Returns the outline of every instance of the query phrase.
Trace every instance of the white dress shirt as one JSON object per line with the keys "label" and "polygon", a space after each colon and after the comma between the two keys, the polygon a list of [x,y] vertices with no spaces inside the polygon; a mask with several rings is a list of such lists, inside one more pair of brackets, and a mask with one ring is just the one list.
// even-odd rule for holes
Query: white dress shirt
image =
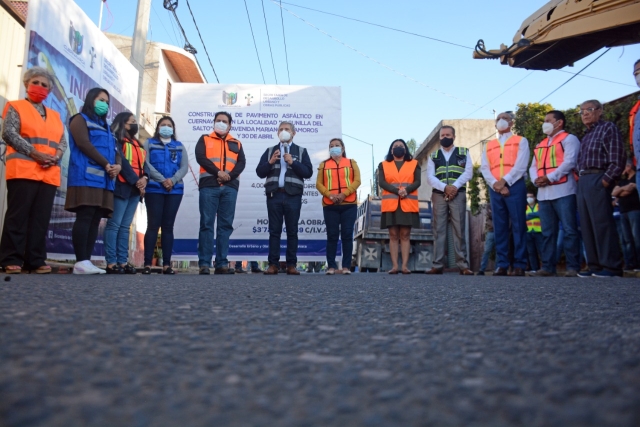
{"label": "white dress shirt", "polygon": [[[281,168],[278,183],[279,188],[281,188],[285,187],[285,175],[287,170],[288,164],[284,159],[284,156],[287,152],[282,142],[281,142],[279,147],[280,153],[280,162]],[[290,150],[291,149],[292,141],[289,144],[288,149]]]}
{"label": "white dress shirt", "polygon": [[[428,156],[427,165],[427,181],[432,188],[444,192],[446,185],[435,176],[435,165],[431,156]],[[465,170],[452,185],[459,189],[465,185],[473,176],[473,166],[469,152],[467,149]],[[448,162],[454,150],[455,146],[451,145],[451,150],[448,151],[441,148],[439,149],[443,154]]]}
{"label": "white dress shirt", "polygon": [[[512,185],[524,176],[527,170],[527,167],[529,163],[529,149],[528,140],[524,137],[521,138],[518,149],[517,157],[514,165],[510,172],[506,174],[503,178],[508,185]],[[481,172],[490,188],[498,181],[491,172],[490,166],[486,154],[486,145],[482,151],[481,160]],[[499,135],[498,140],[502,147],[506,142],[513,135],[512,131],[504,134]]]}
{"label": "white dress shirt", "polygon": [[[540,201],[554,200],[577,193],[577,183],[573,175],[572,170],[576,167],[578,154],[580,146],[580,141],[576,136],[569,134],[562,142],[564,150],[564,159],[562,164],[554,171],[546,175],[551,183],[559,181],[565,174],[568,178],[567,182],[561,184],[544,186],[539,188],[537,198]],[[534,155],[529,171],[530,177],[533,183],[538,176],[537,162]],[[552,145],[554,139],[560,135],[560,133],[548,138],[548,146]]]}

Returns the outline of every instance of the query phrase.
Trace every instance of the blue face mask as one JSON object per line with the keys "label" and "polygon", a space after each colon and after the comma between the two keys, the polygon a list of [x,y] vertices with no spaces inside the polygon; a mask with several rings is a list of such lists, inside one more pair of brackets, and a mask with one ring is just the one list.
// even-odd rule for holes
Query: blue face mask
{"label": "blue face mask", "polygon": [[94,105],[94,110],[96,114],[100,117],[105,116],[107,113],[109,108],[109,104],[103,101],[96,101]]}
{"label": "blue face mask", "polygon": [[168,138],[172,136],[174,132],[173,128],[169,126],[161,126],[159,129],[159,133],[161,137]]}
{"label": "blue face mask", "polygon": [[342,148],[340,147],[331,147],[329,150],[331,157],[343,155],[342,154]]}

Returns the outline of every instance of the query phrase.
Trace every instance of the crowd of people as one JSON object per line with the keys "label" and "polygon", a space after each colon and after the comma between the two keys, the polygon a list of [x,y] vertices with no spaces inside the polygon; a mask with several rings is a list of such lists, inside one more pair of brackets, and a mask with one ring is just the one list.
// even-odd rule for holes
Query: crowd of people
{"label": "crowd of people", "polygon": [[[102,88],[89,89],[81,112],[68,120],[68,141],[59,114],[42,104],[52,90],[52,78],[46,69],[35,67],[24,72],[26,99],[6,103],[2,136],[6,144],[7,209],[0,245],[0,264],[6,273],[33,272],[43,274],[52,272],[46,261],[46,234],[56,191],[60,183],[60,161],[66,149],[70,150],[65,210],[77,214],[71,235],[76,258],[73,274],[136,274],[136,270],[128,261],[129,231],[138,203],[146,203],[148,224],[144,240],[144,274],[151,274],[153,252],[161,230],[162,273],[175,274],[171,266],[174,224],[184,193],[183,179],[189,168],[186,147],[178,140],[176,124],[168,115],[159,119],[153,136],[143,144],[137,138],[139,127],[132,112],[119,113],[109,125],[106,119],[110,106],[110,94]],[[505,111],[496,118],[497,137],[487,143],[481,154],[481,172],[487,184],[490,199],[484,253],[478,274],[485,274],[491,250],[496,252],[495,276],[524,276],[526,271],[541,277],[556,275],[559,257],[565,253],[566,276],[607,277],[623,275],[623,268],[640,269],[640,201],[634,163],[628,160],[621,134],[615,124],[602,120],[602,104],[595,99],[582,102],[579,112],[587,131],[581,140],[565,131],[566,118],[561,111],[549,111],[540,127],[547,137],[536,145],[531,159],[528,139],[512,133],[515,115]],[[195,159],[200,166],[198,260],[199,274],[232,274],[243,271],[240,264],[232,268],[228,256],[241,174],[245,170],[246,160],[242,142],[229,133],[234,123],[230,114],[221,110],[215,114],[212,134],[201,136],[195,147]],[[307,150],[295,143],[296,125],[284,120],[277,128],[278,144],[265,150],[255,170],[264,181],[269,227],[268,268],[263,272],[255,261],[250,263],[251,272],[276,276],[283,268],[288,275],[297,275],[298,226],[305,180],[313,176],[313,167]],[[474,172],[468,149],[455,146],[456,132],[450,125],[440,129],[440,147],[427,158],[427,180],[432,189],[433,266],[426,274],[444,274],[448,223],[453,231],[455,261],[461,275],[472,275],[465,244],[466,186]],[[329,140],[329,157],[318,166],[316,187],[321,195],[326,231],[326,274],[350,274],[360,172],[356,161],[348,157],[341,138]],[[377,171],[381,194],[381,228],[388,229],[392,266],[388,274],[409,274],[411,228],[420,227],[418,192],[422,170],[403,139],[393,140]],[[104,235],[106,268],[101,270],[90,261],[102,218],[108,218]],[[636,120],[640,102],[632,109],[630,135],[635,158],[640,157],[640,120]],[[283,266],[280,260],[280,243],[284,226],[286,234],[286,254]],[[640,60],[634,66],[634,75],[640,87]],[[342,246],[341,266],[335,259],[340,241]],[[527,176],[538,191],[527,193]],[[581,271],[582,255],[586,258],[586,268]]]}

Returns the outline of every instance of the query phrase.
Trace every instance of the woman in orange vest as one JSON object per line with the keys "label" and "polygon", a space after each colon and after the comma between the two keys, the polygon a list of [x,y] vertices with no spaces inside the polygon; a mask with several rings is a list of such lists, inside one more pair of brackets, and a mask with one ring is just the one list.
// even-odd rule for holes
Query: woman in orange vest
{"label": "woman in orange vest", "polygon": [[115,117],[110,128],[116,138],[117,146],[121,156],[121,170],[115,183],[114,194],[114,204],[113,213],[106,225],[104,235],[106,267],[107,274],[136,274],[136,269],[127,262],[129,245],[130,227],[138,205],[142,199],[149,179],[144,170],[146,152],[139,141],[135,137],[138,133],[138,126],[134,115],[130,112],[122,112]]}
{"label": "woman in orange vest", "polygon": [[410,235],[412,227],[420,228],[419,214],[418,189],[421,183],[421,171],[417,161],[413,159],[404,140],[398,139],[391,144],[385,161],[381,162],[378,169],[379,185],[382,189],[382,205],[381,228],[388,228],[390,241],[390,252],[392,263],[392,269],[387,273],[392,274],[398,274],[398,252],[399,246],[402,254],[402,274],[411,274],[407,266],[410,252]]}
{"label": "woman in orange vest", "polygon": [[335,261],[339,237],[342,236],[342,274],[350,274],[353,246],[353,234],[354,226],[357,216],[357,196],[356,192],[361,183],[360,172],[357,164],[354,160],[347,158],[343,140],[334,137],[329,144],[330,157],[319,165],[316,187],[323,197],[322,203],[327,235],[326,255],[328,268],[326,274],[333,275],[338,267]]}
{"label": "woman in orange vest", "polygon": [[68,145],[64,133],[64,126],[57,112],[44,106],[43,103],[51,91],[53,79],[48,70],[34,66],[25,72],[23,79],[27,94],[24,100],[7,102],[3,112],[4,124],[2,138],[7,144],[6,154],[7,208],[0,245],[0,264],[8,274],[19,273],[23,270],[43,274],[51,273],[51,267],[46,264],[46,236],[57,188],[60,184],[60,171],[59,162]]}

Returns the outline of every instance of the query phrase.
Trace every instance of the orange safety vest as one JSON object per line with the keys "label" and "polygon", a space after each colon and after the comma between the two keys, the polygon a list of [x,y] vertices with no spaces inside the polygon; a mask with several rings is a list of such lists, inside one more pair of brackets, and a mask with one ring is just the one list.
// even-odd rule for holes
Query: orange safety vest
{"label": "orange safety vest", "polygon": [[509,173],[515,164],[517,158],[519,147],[522,137],[513,134],[505,143],[503,147],[497,138],[488,142],[486,146],[486,155],[492,175],[498,180],[502,179],[505,175]]}
{"label": "orange safety vest", "polygon": [[[9,106],[13,107],[20,116],[20,135],[39,152],[55,156],[64,132],[64,126],[57,112],[45,107],[46,116],[45,120],[32,104],[26,100],[7,102],[3,114],[3,120],[6,116]],[[56,186],[60,185],[61,177],[59,165],[44,168],[30,157],[18,152],[11,146],[7,144],[6,155],[6,179],[26,179],[39,181]]]}
{"label": "orange safety vest", "polygon": [[[562,142],[570,135],[565,131],[562,132],[556,135],[551,146],[548,145],[548,137],[536,146],[534,153],[536,161],[538,177],[543,177],[556,170],[564,161],[564,148]],[[562,178],[555,182],[551,183],[551,185],[556,185],[564,183],[568,181],[567,175],[562,177]]]}
{"label": "orange safety vest", "polygon": [[[145,162],[146,156],[146,152],[137,140],[133,139],[125,138],[123,140],[122,151],[124,156],[131,166],[133,170],[139,178],[143,176],[143,166]],[[118,177],[121,182],[126,183],[126,179],[120,174]]]}
{"label": "orange safety vest", "polygon": [[[339,164],[332,159],[329,159],[324,162],[323,184],[332,195],[338,195],[348,188],[351,184],[354,178],[354,171],[351,160],[344,157],[342,157]],[[345,198],[344,202],[352,203],[356,201],[356,193],[354,192]],[[323,198],[323,202],[328,205],[332,205],[333,203],[329,197],[325,196]]]}
{"label": "orange safety vest", "polygon": [[[418,163],[415,159],[409,161],[405,161],[400,170],[398,170],[394,161],[389,162],[384,160],[382,163],[385,180],[390,184],[399,189],[407,187],[413,183],[414,179],[414,173]],[[395,212],[399,206],[403,212],[419,213],[418,193],[417,189],[409,194],[403,200],[396,194],[387,191],[383,189],[382,194],[382,212]]]}
{"label": "orange safety vest", "polygon": [[[640,100],[631,108],[629,117],[630,125],[630,130],[629,132],[631,153],[634,153],[634,146],[633,135],[635,127],[635,121],[640,110]],[[634,165],[638,166],[637,165],[637,160],[634,155]]]}
{"label": "orange safety vest", "polygon": [[[232,171],[237,163],[239,153],[242,146],[241,142],[233,137],[231,134],[227,134],[227,138],[224,140],[218,136],[214,131],[210,135],[204,136],[204,141],[206,149],[206,157],[220,170],[228,173]],[[200,170],[200,180],[204,177],[212,176],[201,165]]]}

